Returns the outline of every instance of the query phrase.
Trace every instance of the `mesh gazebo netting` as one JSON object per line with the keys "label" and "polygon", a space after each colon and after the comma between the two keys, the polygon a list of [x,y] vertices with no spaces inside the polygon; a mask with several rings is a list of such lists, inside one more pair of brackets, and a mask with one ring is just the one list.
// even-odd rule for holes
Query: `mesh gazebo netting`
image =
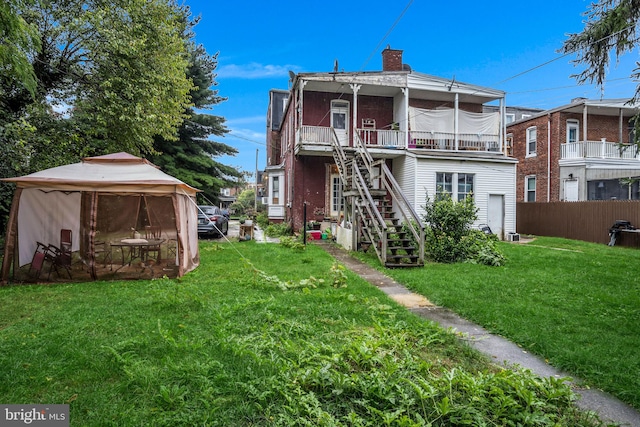
{"label": "mesh gazebo netting", "polygon": [[[21,177],[4,179],[17,185],[8,224],[1,281],[75,280],[170,277],[178,277],[198,266],[199,260],[197,233],[197,211],[195,196],[197,190],[166,174],[144,159],[123,152],[110,155],[88,158],[79,163],[49,169]],[[69,242],[63,242],[70,236]]]}

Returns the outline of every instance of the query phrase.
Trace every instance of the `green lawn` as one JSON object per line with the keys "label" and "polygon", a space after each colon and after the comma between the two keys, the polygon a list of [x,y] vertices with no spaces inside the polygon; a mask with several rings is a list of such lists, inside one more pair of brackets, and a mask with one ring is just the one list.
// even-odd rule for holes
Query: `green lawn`
{"label": "green lawn", "polygon": [[[227,426],[333,426],[504,425],[602,426],[593,415],[576,413],[570,388],[561,380],[537,378],[530,373],[501,370],[463,344],[455,336],[397,306],[380,291],[353,274],[336,267],[331,257],[314,244],[301,251],[279,245],[250,243],[222,244],[201,241],[201,267],[181,279],[16,286],[0,288],[0,390],[2,403],[70,403],[72,426],[187,426],[204,425]],[[476,266],[457,266],[480,277],[514,268],[510,265],[503,269],[491,270]],[[423,269],[435,278],[437,269]]]}
{"label": "green lawn", "polygon": [[421,270],[385,270],[388,274],[438,305],[444,306],[498,334],[505,336],[528,350],[544,357],[553,365],[587,381],[590,385],[607,391],[640,409],[640,258],[640,250],[555,238],[540,237],[527,244],[502,243],[499,247],[509,259],[504,267],[490,267],[468,264],[429,264]]}

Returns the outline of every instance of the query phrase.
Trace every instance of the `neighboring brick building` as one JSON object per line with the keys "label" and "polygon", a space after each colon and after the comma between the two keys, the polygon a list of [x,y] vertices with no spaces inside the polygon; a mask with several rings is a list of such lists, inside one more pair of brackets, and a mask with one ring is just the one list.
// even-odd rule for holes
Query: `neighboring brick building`
{"label": "neighboring brick building", "polygon": [[633,132],[630,120],[638,111],[637,106],[630,106],[627,99],[601,100],[597,101],[578,98],[567,105],[545,111],[507,125],[507,144],[512,146],[512,156],[518,159],[516,191],[518,201],[567,201],[639,198],[638,185],[634,178],[640,177],[640,163],[637,148],[633,143]]}

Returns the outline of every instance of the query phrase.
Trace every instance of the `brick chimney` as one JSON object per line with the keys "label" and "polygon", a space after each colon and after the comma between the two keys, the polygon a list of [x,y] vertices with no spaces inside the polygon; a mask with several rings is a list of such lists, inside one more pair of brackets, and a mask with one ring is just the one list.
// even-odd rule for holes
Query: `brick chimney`
{"label": "brick chimney", "polygon": [[401,50],[391,49],[389,45],[382,51],[383,71],[403,71],[402,57],[403,51]]}

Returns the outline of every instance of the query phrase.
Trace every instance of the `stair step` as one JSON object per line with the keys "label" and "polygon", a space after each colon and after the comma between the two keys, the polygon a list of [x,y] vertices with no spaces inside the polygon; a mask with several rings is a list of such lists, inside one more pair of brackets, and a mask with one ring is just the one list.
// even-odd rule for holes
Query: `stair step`
{"label": "stair step", "polygon": [[416,260],[420,257],[416,254],[414,255],[387,255],[387,259],[396,260],[400,260],[405,258],[411,260]]}
{"label": "stair step", "polygon": [[387,240],[388,242],[388,247],[392,247],[389,244],[390,243],[394,243],[392,246],[395,247],[399,247],[399,244],[402,243],[402,247],[410,247],[413,242],[412,240],[408,239],[389,239]]}
{"label": "stair step", "polygon": [[[384,265],[388,268],[400,268],[423,267],[425,262],[419,260],[420,247],[416,248],[416,243],[413,238],[407,238],[408,231],[404,231],[395,211],[392,201],[388,199],[389,195],[386,190],[371,188],[380,181],[381,175],[374,170],[369,170],[363,154],[357,149],[353,147],[334,147],[334,156],[344,187],[343,194],[348,200],[348,205],[355,207],[362,215],[360,240],[357,247],[366,252],[372,246],[380,256],[385,259]],[[376,209],[385,224],[377,224],[378,218],[377,212],[370,218],[368,213],[372,209]],[[380,236],[375,229],[386,229],[386,241],[380,241]],[[361,190],[368,194],[363,200],[360,196],[362,192],[358,189],[362,184],[367,187]],[[386,253],[380,255],[380,249],[385,243]],[[358,172],[362,177],[363,183],[359,182],[356,178]],[[373,206],[368,204],[373,198]]]}
{"label": "stair step", "polygon": [[414,246],[387,246],[388,251],[389,250],[395,255],[397,251],[404,251],[414,253],[412,252],[416,250],[419,249]]}

